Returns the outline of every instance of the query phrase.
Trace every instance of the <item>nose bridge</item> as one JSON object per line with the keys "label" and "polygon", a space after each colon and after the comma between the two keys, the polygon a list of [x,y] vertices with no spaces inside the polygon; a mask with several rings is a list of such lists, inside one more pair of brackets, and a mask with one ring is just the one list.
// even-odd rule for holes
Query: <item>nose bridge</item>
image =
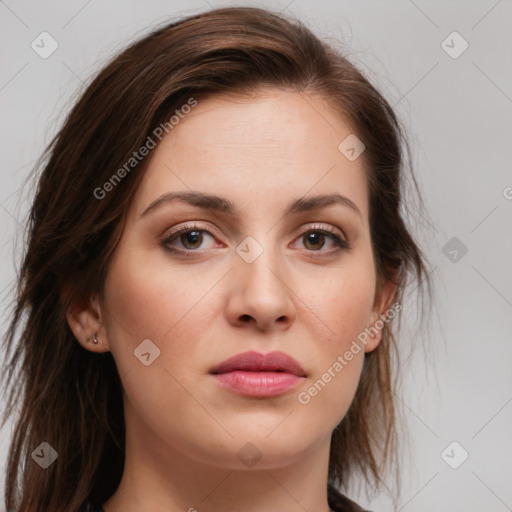
{"label": "nose bridge", "polygon": [[249,235],[240,243],[236,250],[238,256],[236,265],[240,278],[244,280],[246,286],[245,289],[251,288],[258,289],[258,293],[267,290],[269,295],[274,295],[281,292],[284,285],[278,276],[283,272],[283,266],[281,259],[280,248],[274,238],[274,233],[271,231],[265,233],[263,231],[254,236]]}
{"label": "nose bridge", "polygon": [[234,278],[237,282],[237,286],[233,287],[237,296],[232,298],[236,308],[235,315],[237,319],[252,317],[261,328],[270,326],[274,321],[285,319],[292,321],[295,317],[294,308],[290,288],[286,281],[286,266],[283,260],[280,248],[275,239],[273,230],[266,232],[262,231],[254,236],[248,236],[236,247],[235,272]]}

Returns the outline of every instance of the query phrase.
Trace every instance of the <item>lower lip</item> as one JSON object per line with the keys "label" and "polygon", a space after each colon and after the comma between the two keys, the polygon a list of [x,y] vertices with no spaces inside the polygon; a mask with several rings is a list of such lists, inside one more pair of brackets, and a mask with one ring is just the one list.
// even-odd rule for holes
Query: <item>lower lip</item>
{"label": "lower lip", "polygon": [[226,373],[213,375],[219,384],[233,391],[246,396],[259,397],[269,397],[279,395],[295,387],[302,381],[302,377],[292,374],[284,372],[261,372],[239,371],[233,371]]}

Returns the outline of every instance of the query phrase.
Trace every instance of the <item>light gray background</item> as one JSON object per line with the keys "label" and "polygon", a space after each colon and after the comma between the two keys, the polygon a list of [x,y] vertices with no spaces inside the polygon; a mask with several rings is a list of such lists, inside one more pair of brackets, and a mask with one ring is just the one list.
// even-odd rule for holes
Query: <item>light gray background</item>
{"label": "light gray background", "polygon": [[[351,59],[358,63],[395,107],[410,132],[416,169],[432,218],[418,221],[416,230],[430,260],[437,291],[427,355],[420,348],[405,368],[403,385],[398,396],[411,439],[404,460],[403,487],[399,511],[465,511],[496,512],[512,510],[512,369],[512,227],[512,63],[512,4],[511,0],[453,1],[400,0],[372,1],[285,0],[250,3],[297,15],[321,37],[336,45],[348,44]],[[20,189],[35,161],[59,126],[76,93],[112,53],[170,16],[179,17],[230,3],[212,0],[197,0],[185,4],[174,1],[26,1],[0,0],[0,38],[3,58],[0,76],[1,129],[0,248],[0,286],[3,311],[9,298],[6,294],[14,276],[13,258],[19,258],[21,225],[33,187]],[[60,47],[46,60],[31,49],[31,42],[45,30],[57,40]],[[441,46],[443,41],[456,30],[470,46],[457,58],[450,57]],[[3,492],[4,466],[12,425],[8,423],[0,432],[0,492]],[[390,511],[394,509],[385,494],[370,502],[357,493],[353,496],[375,511]],[[448,461],[457,462],[465,449],[470,457],[457,469],[450,468],[440,454],[454,440],[463,448],[448,449]],[[454,252],[446,243],[455,236],[467,249],[467,253]],[[454,53],[461,49],[461,41],[451,36],[446,42]],[[425,343],[419,332],[403,343]]]}

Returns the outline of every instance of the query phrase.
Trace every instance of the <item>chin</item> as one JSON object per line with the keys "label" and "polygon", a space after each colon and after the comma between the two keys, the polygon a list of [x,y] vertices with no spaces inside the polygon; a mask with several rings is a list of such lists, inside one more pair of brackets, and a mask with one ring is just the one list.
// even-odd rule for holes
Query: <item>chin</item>
{"label": "chin", "polygon": [[[270,430],[263,432],[252,427],[239,430],[233,438],[221,443],[217,443],[202,447],[199,453],[200,462],[210,465],[232,470],[248,469],[263,470],[277,469],[294,463],[304,458],[308,451],[313,450],[318,441],[314,439],[308,440],[303,436],[291,437],[286,429],[279,435],[276,430],[269,435]],[[190,454],[194,459],[199,458]]]}

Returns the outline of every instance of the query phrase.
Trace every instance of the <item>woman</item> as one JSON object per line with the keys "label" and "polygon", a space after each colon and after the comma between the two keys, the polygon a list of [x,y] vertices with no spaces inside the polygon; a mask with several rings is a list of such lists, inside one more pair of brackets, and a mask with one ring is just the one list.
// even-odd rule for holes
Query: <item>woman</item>
{"label": "woman", "polygon": [[[7,411],[16,403],[22,404],[9,454],[5,507],[19,512],[95,510],[132,512],[145,510],[344,511],[364,510],[338,491],[359,477],[378,490],[396,455],[393,392],[394,327],[408,277],[429,283],[424,257],[403,221],[403,133],[389,104],[352,64],[299,23],[257,8],[221,8],[167,25],[140,39],[112,60],[86,89],[48,149],[30,215],[28,244],[19,277],[19,290],[5,347],[11,357],[5,375],[11,390]],[[22,396],[15,393],[15,365],[21,357]]]}

